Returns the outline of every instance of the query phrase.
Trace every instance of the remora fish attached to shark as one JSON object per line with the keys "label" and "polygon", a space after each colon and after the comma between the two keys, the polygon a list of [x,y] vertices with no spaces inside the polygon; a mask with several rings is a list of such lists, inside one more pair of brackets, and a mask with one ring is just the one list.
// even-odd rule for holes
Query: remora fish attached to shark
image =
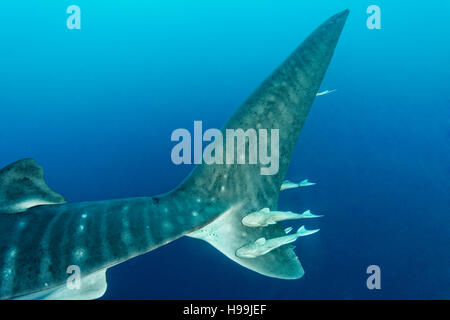
{"label": "remora fish attached to shark", "polygon": [[[278,195],[302,127],[330,62],[348,14],[346,10],[331,17],[315,30],[254,92],[237,110],[222,129],[249,129],[268,128],[279,129],[279,171],[273,175],[260,175],[261,164],[203,164],[196,167],[187,179],[171,192],[160,196],[77,203],[66,203],[64,198],[50,189],[45,183],[42,168],[32,159],[20,160],[0,170],[0,298],[51,299],[90,299],[102,296],[107,288],[105,273],[106,269],[131,258],[148,252],[176,239],[189,234],[207,241],[231,259],[247,268],[267,276],[285,279],[296,279],[304,275],[304,271],[291,245],[284,245],[251,259],[236,256],[236,250],[261,238],[270,239],[287,235],[280,223],[259,228],[248,228],[241,223],[243,216],[266,207],[276,211]],[[70,290],[66,288],[67,268],[72,265],[79,266],[82,277],[80,290]]]}

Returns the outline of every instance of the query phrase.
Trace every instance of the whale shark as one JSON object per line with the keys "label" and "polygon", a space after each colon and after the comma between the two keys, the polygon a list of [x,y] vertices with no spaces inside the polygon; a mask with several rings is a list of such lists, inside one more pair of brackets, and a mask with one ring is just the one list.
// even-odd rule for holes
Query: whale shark
{"label": "whale shark", "polygon": [[[266,276],[282,279],[298,279],[304,275],[304,270],[291,244],[276,245],[268,251],[251,258],[237,255],[236,251],[260,239],[275,239],[285,236],[290,230],[279,224],[250,228],[242,224],[243,217],[262,208],[277,209],[278,196],[301,131],[331,60],[349,12],[345,10],[332,16],[311,33],[256,89],[237,109],[221,130],[271,128],[279,130],[279,170],[274,175],[260,175],[261,164],[200,164],[174,189],[168,193],[154,196],[75,203],[68,202],[46,184],[42,167],[34,159],[23,159],[9,165],[0,170],[0,299],[94,299],[102,296],[107,289],[106,270],[129,259],[149,252],[181,237],[188,235],[206,241],[229,258],[244,267]],[[69,266],[78,266],[81,273],[81,286],[77,289],[69,288],[66,284]]]}

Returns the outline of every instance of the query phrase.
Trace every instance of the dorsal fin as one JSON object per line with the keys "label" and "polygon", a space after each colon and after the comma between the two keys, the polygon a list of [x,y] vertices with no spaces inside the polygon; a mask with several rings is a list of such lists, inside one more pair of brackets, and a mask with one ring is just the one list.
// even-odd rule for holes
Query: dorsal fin
{"label": "dorsal fin", "polygon": [[25,211],[29,208],[39,205],[52,204],[60,204],[66,202],[64,198],[50,189],[45,182],[43,168],[32,159],[24,159],[13,163],[0,170],[0,213],[12,214]]}

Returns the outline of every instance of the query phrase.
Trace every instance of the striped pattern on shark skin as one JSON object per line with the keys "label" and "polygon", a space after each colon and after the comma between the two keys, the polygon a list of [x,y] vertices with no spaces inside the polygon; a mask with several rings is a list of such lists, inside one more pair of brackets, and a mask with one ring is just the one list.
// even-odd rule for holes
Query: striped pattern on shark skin
{"label": "striped pattern on shark skin", "polygon": [[[193,229],[208,222],[209,211],[216,213],[218,206],[212,207],[205,201],[206,207],[189,209],[189,204],[178,201],[173,197],[155,198],[139,198],[35,207],[16,215],[0,215],[0,235],[8,235],[9,241],[2,236],[0,247],[0,298],[2,299],[30,293],[28,288],[46,289],[63,284],[69,276],[66,272],[68,265],[78,265],[84,275],[111,266],[153,249],[182,236],[186,229]],[[191,210],[190,217],[186,218],[178,216],[171,213]],[[16,227],[10,231],[11,225]]]}

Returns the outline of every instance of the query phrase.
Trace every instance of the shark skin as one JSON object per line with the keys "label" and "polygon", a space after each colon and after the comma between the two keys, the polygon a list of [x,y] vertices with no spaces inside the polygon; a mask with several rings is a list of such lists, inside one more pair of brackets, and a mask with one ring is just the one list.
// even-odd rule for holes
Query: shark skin
{"label": "shark skin", "polygon": [[[207,241],[231,259],[245,267],[268,276],[284,279],[298,279],[305,273],[291,245],[283,245],[263,255],[250,259],[236,257],[236,250],[260,238],[269,239],[286,235],[281,224],[258,228],[249,228],[242,225],[241,220],[246,215],[266,207],[276,211],[279,191],[303,125],[330,62],[349,12],[345,10],[331,17],[315,30],[256,90],[237,110],[222,130],[258,128],[279,129],[279,171],[274,175],[260,175],[261,164],[200,165],[173,191],[159,196],[77,203],[65,203],[65,199],[46,187],[40,166],[31,159],[21,160],[0,171],[0,299],[25,298],[97,298],[106,290],[105,269],[155,249],[188,234]],[[82,277],[98,278],[100,288],[97,294],[82,295],[61,293],[68,278],[67,267],[75,264],[80,267]]]}
{"label": "shark skin", "polygon": [[[48,289],[64,283],[69,275],[65,272],[70,265],[80,266],[82,276],[91,274],[152,250],[178,238],[188,231],[200,227],[208,222],[224,210],[219,203],[213,203],[206,198],[200,207],[196,201],[180,192],[175,192],[161,197],[137,198],[55,205],[38,206],[17,214],[0,215],[0,260],[1,269],[0,295],[2,299],[28,294],[36,290]],[[176,212],[189,212],[185,215],[172,214]]]}

